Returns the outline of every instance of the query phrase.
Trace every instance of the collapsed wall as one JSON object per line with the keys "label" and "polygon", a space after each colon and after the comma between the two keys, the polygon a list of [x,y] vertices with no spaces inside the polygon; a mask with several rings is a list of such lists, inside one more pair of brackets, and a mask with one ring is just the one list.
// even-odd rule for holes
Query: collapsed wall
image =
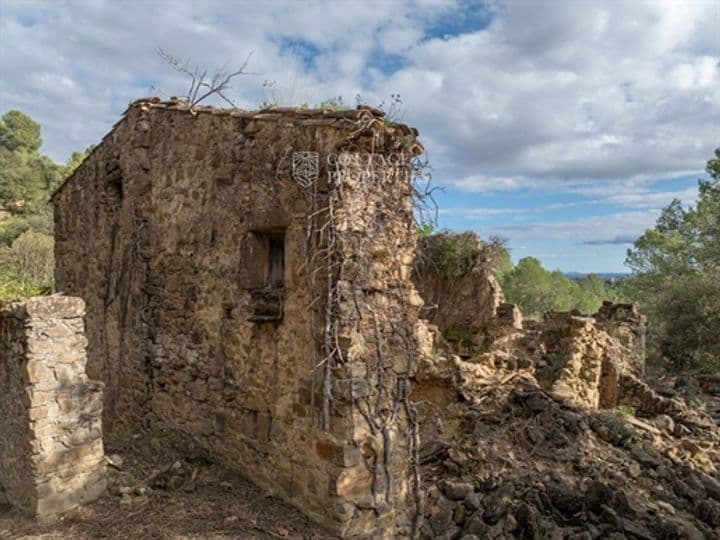
{"label": "collapsed wall", "polygon": [[620,343],[624,347],[628,363],[641,373],[645,373],[646,351],[646,328],[647,318],[640,313],[637,304],[615,303],[605,300],[596,314],[593,315],[598,327]]}
{"label": "collapsed wall", "polygon": [[[420,357],[412,399],[421,402],[421,459],[427,496],[420,538],[497,537],[536,538],[624,537],[641,538],[716,538],[720,529],[719,437],[717,423],[701,409],[655,391],[642,377],[645,360],[645,319],[634,305],[605,302],[597,313],[589,317],[577,311],[546,313],[541,321],[518,322],[517,307],[506,304],[495,308],[496,316],[483,337],[473,339],[460,355],[455,345],[444,340],[440,328],[435,328],[433,355]],[[470,301],[453,307],[470,319],[477,306]],[[487,281],[474,287],[488,287]]]}
{"label": "collapsed wall", "polygon": [[553,312],[545,315],[539,336],[544,349],[542,357],[536,361],[536,375],[543,385],[556,396],[568,404],[588,408],[613,408],[618,402],[618,385],[620,372],[626,364],[625,352],[622,346],[597,327],[595,319],[568,312]]}
{"label": "collapsed wall", "polygon": [[105,491],[106,477],[101,424],[103,383],[89,380],[85,373],[85,340],[83,325],[84,305],[82,299],[56,296],[31,298],[26,302],[13,304],[0,310],[0,443],[0,491],[4,490],[7,501],[30,515],[48,519],[96,499]]}
{"label": "collapsed wall", "polygon": [[56,288],[83,297],[88,305],[89,373],[107,383],[104,420],[111,436],[119,437],[139,429],[171,428],[192,435],[217,459],[292,503],[320,523],[343,535],[396,534],[409,529],[415,503],[409,457],[415,447],[407,387],[419,346],[416,331],[421,300],[409,279],[415,242],[408,160],[417,152],[416,131],[385,121],[380,113],[367,109],[334,112],[281,109],[253,112],[197,108],[192,111],[180,102],[138,101],[55,196]]}
{"label": "collapsed wall", "polygon": [[[547,313],[541,321],[525,321],[521,328],[516,306],[495,307],[497,321],[487,325],[487,333],[470,341],[463,350],[443,339],[442,327],[434,329],[432,355],[420,356],[412,396],[421,413],[421,463],[426,496],[420,538],[717,538],[720,531],[720,434],[716,422],[699,408],[656,392],[643,380],[645,320],[633,305],[605,302],[598,313],[590,317],[577,312]],[[477,306],[470,297],[466,303],[452,308],[471,321]]]}
{"label": "collapsed wall", "polygon": [[492,269],[492,247],[484,244],[474,232],[457,233],[444,232],[420,238],[413,271],[413,281],[425,302],[422,315],[431,324],[437,326],[446,346],[462,357],[469,357],[476,351],[487,348],[496,335],[499,327],[511,327],[520,328],[522,324],[521,316],[512,304],[505,303],[504,295]]}
{"label": "collapsed wall", "polygon": [[645,360],[645,317],[639,314],[637,306],[632,304],[616,304],[605,300],[598,313],[591,316],[583,316],[578,311],[545,313],[542,323],[535,325],[535,339],[540,345],[541,356],[534,363],[538,379],[557,396],[563,398],[567,403],[583,407],[608,409],[620,404],[622,384],[629,378],[636,379],[644,372]]}
{"label": "collapsed wall", "polygon": [[504,302],[502,290],[492,272],[492,245],[484,244],[474,232],[458,233],[443,232],[420,239],[412,278],[426,302],[425,311],[428,320],[435,325],[434,344],[436,351],[491,368],[531,368],[538,381],[544,388],[571,405],[589,408],[611,408],[618,404],[621,385],[644,371],[646,320],[634,304],[621,304],[605,301],[597,313],[587,316],[577,311],[546,313],[541,321],[525,321],[516,305]]}

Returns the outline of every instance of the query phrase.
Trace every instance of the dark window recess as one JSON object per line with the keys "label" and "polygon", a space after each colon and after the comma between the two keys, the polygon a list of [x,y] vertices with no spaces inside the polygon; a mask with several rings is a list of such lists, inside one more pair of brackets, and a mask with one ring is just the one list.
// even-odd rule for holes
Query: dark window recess
{"label": "dark window recess", "polygon": [[119,159],[110,160],[106,166],[106,180],[105,201],[109,206],[116,206],[120,204],[123,199],[123,183],[122,168],[121,170]]}
{"label": "dark window recess", "polygon": [[251,293],[253,301],[253,313],[250,320],[257,323],[276,322],[282,321],[283,315],[283,307],[285,276],[285,266],[284,262],[285,248],[285,232],[253,233],[260,237],[263,246],[264,262],[264,274],[263,287],[251,289]]}
{"label": "dark window recess", "polygon": [[250,318],[251,321],[258,323],[278,322],[282,320],[283,316],[283,289],[279,288],[265,288],[251,291],[253,303],[253,312]]}
{"label": "dark window recess", "polygon": [[269,287],[284,287],[284,242],[285,244],[284,234],[269,234],[267,241],[267,274],[266,285]]}

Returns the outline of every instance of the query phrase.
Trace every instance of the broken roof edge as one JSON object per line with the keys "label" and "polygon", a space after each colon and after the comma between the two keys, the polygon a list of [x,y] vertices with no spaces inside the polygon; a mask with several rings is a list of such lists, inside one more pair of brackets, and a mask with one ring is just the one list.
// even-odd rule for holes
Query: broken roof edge
{"label": "broken roof edge", "polygon": [[[295,119],[307,121],[328,120],[328,126],[340,120],[356,121],[368,117],[378,119],[400,129],[404,135],[411,135],[416,138],[419,134],[417,129],[403,123],[392,121],[387,119],[384,111],[365,105],[359,105],[354,109],[339,110],[334,108],[309,108],[304,106],[292,107],[269,106],[254,110],[247,110],[239,108],[223,108],[210,105],[204,106],[191,106],[184,100],[174,97],[164,101],[157,97],[147,97],[130,102],[120,118],[93,148],[83,160],[52,194],[47,202],[52,203],[59,194],[81,168],[126,119],[131,110],[138,108],[144,111],[155,109],[187,112],[195,116],[199,114],[208,114],[241,118],[252,120],[284,120]],[[419,142],[415,141],[419,148],[418,154],[424,153],[424,148]]]}

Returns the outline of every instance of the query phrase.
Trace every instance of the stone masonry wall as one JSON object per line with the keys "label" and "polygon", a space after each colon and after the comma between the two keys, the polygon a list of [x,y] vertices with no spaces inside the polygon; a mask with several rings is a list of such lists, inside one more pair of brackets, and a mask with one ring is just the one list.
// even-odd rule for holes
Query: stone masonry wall
{"label": "stone masonry wall", "polygon": [[644,345],[641,339],[644,335],[644,319],[638,312],[636,306],[605,302],[599,313],[591,317],[585,317],[576,312],[550,312],[545,315],[541,328],[540,336],[544,351],[543,368],[536,372],[554,394],[577,406],[593,408],[612,408],[621,401],[621,380],[635,375],[644,363]]}
{"label": "stone masonry wall", "polygon": [[106,481],[101,422],[103,383],[88,380],[85,371],[85,340],[83,324],[84,305],[81,299],[55,295],[33,298],[24,303],[17,303],[0,310],[0,436],[0,485],[8,501],[28,514],[45,519],[59,515],[79,505],[93,501],[105,491]]}
{"label": "stone masonry wall", "polygon": [[[383,154],[385,141],[414,142],[411,128],[389,126],[373,111],[308,112],[276,109],[261,113],[200,109],[191,113],[181,105],[141,101],[134,105],[55,196],[56,289],[84,298],[87,304],[88,373],[106,383],[104,421],[111,438],[141,429],[172,428],[191,435],[218,459],[289,501],[317,521],[346,536],[374,534],[383,526],[391,536],[395,521],[407,506],[411,430],[402,402],[406,374],[413,369],[406,352],[415,348],[420,300],[408,277],[415,244],[409,181],[380,184],[361,182],[357,170],[341,164],[330,171],[325,157],[342,153]],[[312,183],[298,182],[292,170],[294,152],[315,152],[319,157],[316,179]],[[267,285],[269,245],[282,244],[282,286]],[[385,463],[385,448],[392,447],[393,463]],[[328,203],[336,197],[333,219],[329,220]],[[323,363],[330,342],[334,361]],[[326,244],[331,230],[335,240],[329,250]]]}

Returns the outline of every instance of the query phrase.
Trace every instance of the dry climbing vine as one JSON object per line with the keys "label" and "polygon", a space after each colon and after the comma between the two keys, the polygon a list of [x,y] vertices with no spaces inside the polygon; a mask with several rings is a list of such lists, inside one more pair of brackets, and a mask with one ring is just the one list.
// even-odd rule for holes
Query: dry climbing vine
{"label": "dry climbing vine", "polygon": [[[319,411],[318,424],[329,431],[336,386],[333,379],[334,369],[346,363],[340,343],[340,302],[351,302],[355,309],[355,330],[359,332],[362,324],[374,345],[372,353],[365,360],[365,381],[378,380],[375,395],[356,395],[353,379],[349,380],[351,403],[366,422],[373,439],[382,439],[382,451],[374,452],[374,461],[369,463],[373,476],[372,490],[377,509],[392,500],[395,489],[390,468],[393,445],[392,431],[400,426],[399,419],[404,415],[410,428],[410,463],[412,491],[416,513],[412,523],[412,538],[417,537],[421,512],[419,453],[419,431],[417,413],[410,399],[411,383],[409,379],[418,354],[417,338],[413,335],[418,311],[407,304],[408,290],[389,287],[384,296],[393,301],[396,312],[391,314],[389,327],[383,328],[375,311],[362,304],[368,299],[363,288],[367,286],[368,268],[355,268],[353,273],[346,270],[355,263],[354,254],[363,252],[369,242],[387,233],[378,214],[371,223],[339,238],[340,212],[348,212],[343,178],[379,182],[378,171],[370,159],[365,162],[357,156],[387,156],[387,142],[410,158],[391,164],[381,159],[382,172],[395,182],[404,181],[410,190],[414,216],[418,224],[426,223],[435,205],[427,162],[417,157],[418,149],[414,133],[404,126],[406,133],[397,134],[397,127],[366,111],[360,114],[359,120],[347,138],[338,146],[340,154],[326,164],[327,182],[320,176],[318,165],[302,168],[294,177],[304,193],[309,210],[306,219],[305,254],[302,269],[311,298],[308,306],[310,330],[319,345],[314,348],[311,370],[311,405],[313,411]],[[388,366],[388,347],[391,343],[405,352],[406,365],[403,376],[395,375]],[[415,241],[415,224],[406,224],[414,229],[398,236],[409,242]],[[405,243],[402,249],[391,250],[390,257],[398,258],[398,253],[413,252]],[[316,405],[317,379],[321,380],[321,403]],[[364,186],[360,181],[360,188],[378,193],[378,185]],[[393,269],[407,261],[393,260]],[[338,288],[340,279],[349,286]],[[392,381],[397,385],[393,393]],[[393,375],[397,381],[388,380]]]}

